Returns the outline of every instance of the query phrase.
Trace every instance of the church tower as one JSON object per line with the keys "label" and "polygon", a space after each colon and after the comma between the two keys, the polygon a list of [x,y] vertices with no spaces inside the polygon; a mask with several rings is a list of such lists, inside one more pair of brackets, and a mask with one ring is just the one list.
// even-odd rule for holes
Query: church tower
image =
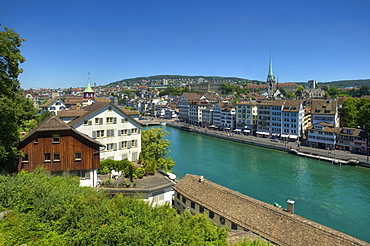
{"label": "church tower", "polygon": [[270,53],[269,70],[269,72],[267,78],[267,88],[268,96],[270,99],[273,95],[276,89],[276,79],[272,71],[272,57]]}
{"label": "church tower", "polygon": [[83,97],[84,99],[88,99],[90,98],[94,99],[95,95],[94,89],[93,91],[90,84],[90,72],[89,74],[88,81],[88,85],[86,89],[83,92]]}

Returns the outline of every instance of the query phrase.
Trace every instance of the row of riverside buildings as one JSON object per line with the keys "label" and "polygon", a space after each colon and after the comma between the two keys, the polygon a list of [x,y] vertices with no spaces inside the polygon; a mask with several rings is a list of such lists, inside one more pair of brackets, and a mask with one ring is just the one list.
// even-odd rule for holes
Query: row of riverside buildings
{"label": "row of riverside buildings", "polygon": [[252,100],[239,102],[235,106],[228,102],[219,102],[214,98],[208,94],[202,95],[194,93],[183,93],[178,103],[179,115],[179,120],[194,125],[241,134],[244,134],[267,138],[274,138],[286,141],[294,141],[301,142],[313,147],[325,149],[340,149],[358,153],[367,154],[368,142],[367,131],[359,128],[352,128],[340,127],[340,111],[342,104],[342,100],[322,99],[288,100],[266,100],[262,101]]}

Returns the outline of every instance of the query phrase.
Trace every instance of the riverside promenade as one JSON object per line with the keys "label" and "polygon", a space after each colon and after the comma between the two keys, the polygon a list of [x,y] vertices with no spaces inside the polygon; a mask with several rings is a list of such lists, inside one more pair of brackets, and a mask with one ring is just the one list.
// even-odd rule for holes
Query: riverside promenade
{"label": "riverside promenade", "polygon": [[238,134],[212,130],[211,129],[195,126],[181,122],[166,122],[166,125],[180,129],[184,129],[184,125],[186,128],[186,130],[200,134],[206,135],[230,141],[232,141],[278,150],[282,151],[289,152],[296,155],[308,158],[314,158],[320,160],[331,162],[334,164],[354,165],[358,165],[366,167],[370,167],[370,163],[367,160],[367,156],[365,155],[354,154],[350,152],[346,151],[338,150],[327,150],[303,146],[298,142],[294,142],[284,141],[274,142],[267,138]]}

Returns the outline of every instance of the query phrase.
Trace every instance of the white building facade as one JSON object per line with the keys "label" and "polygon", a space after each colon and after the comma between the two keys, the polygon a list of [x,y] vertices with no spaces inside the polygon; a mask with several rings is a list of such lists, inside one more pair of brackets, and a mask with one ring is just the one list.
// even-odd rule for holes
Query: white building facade
{"label": "white building facade", "polygon": [[86,108],[86,113],[68,123],[71,126],[80,132],[89,136],[104,145],[105,147],[101,149],[100,154],[101,161],[106,159],[119,160],[127,159],[130,161],[137,161],[141,150],[141,124],[129,116],[128,116],[120,109],[110,103],[104,102],[95,102],[95,103]]}

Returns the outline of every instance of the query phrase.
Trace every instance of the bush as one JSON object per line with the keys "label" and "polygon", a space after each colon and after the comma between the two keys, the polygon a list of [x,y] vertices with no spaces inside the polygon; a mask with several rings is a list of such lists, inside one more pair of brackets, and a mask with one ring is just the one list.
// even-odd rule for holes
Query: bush
{"label": "bush", "polygon": [[14,176],[0,176],[0,209],[12,211],[0,221],[0,244],[5,245],[92,245],[221,245],[227,245],[226,238],[226,231],[211,224],[204,215],[193,216],[189,213],[179,216],[175,209],[168,206],[153,207],[139,199],[117,195],[111,198],[102,190],[86,187],[80,187],[78,179],[70,176],[62,177],[57,176],[47,177],[44,172],[39,171],[32,173],[23,172]]}
{"label": "bush", "polygon": [[136,170],[136,174],[139,179],[143,178],[145,174],[145,169],[143,168],[139,168]]}
{"label": "bush", "polygon": [[110,173],[111,170],[120,171],[122,171],[127,174],[128,169],[131,164],[132,164],[126,157],[126,159],[118,161],[117,160],[105,159],[105,160],[100,162],[100,168],[97,173],[104,174]]}

